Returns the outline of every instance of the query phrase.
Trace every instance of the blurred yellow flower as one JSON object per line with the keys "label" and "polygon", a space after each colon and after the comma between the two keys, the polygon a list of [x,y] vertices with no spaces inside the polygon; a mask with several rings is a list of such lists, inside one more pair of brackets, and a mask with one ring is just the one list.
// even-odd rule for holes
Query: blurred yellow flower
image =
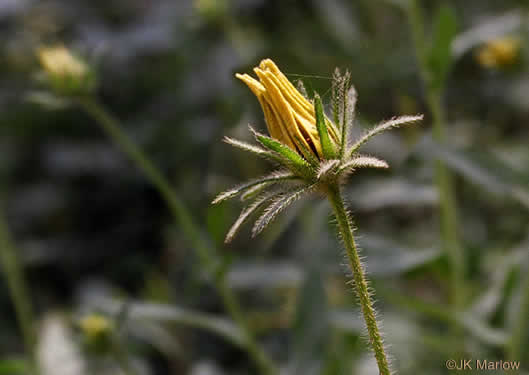
{"label": "blurred yellow flower", "polygon": [[[323,158],[322,148],[316,124],[314,105],[299,92],[279,69],[271,59],[264,59],[254,70],[259,79],[259,81],[246,74],[236,74],[236,77],[243,81],[257,97],[261,105],[269,133],[272,137],[288,146],[302,155],[300,147],[307,149],[319,159]],[[337,132],[328,119],[326,119],[329,135],[334,142],[338,142]]]}
{"label": "blurred yellow flower", "polygon": [[489,41],[478,50],[475,57],[479,64],[487,68],[496,68],[511,65],[516,62],[520,51],[521,44],[519,39],[512,37],[503,37]]}
{"label": "blurred yellow flower", "polygon": [[195,9],[200,15],[209,19],[215,19],[222,16],[227,12],[228,8],[228,4],[227,0],[194,0],[193,3]]}
{"label": "blurred yellow flower", "polygon": [[110,332],[112,328],[112,323],[105,317],[101,315],[97,314],[92,314],[82,318],[79,323],[80,328],[83,333],[89,340],[93,340],[104,336]]}
{"label": "blurred yellow flower", "polygon": [[45,74],[41,76],[43,82],[47,84],[55,93],[65,96],[74,96],[92,93],[96,86],[96,77],[95,73],[87,63],[80,58],[71,53],[67,48],[61,45],[45,47],[38,48],[37,56]]}
{"label": "blurred yellow flower", "polygon": [[38,50],[38,57],[42,66],[47,73],[53,76],[66,78],[67,77],[74,77],[81,78],[88,73],[88,67],[79,59],[73,56],[68,49],[63,46],[54,46],[52,47],[43,47]]}

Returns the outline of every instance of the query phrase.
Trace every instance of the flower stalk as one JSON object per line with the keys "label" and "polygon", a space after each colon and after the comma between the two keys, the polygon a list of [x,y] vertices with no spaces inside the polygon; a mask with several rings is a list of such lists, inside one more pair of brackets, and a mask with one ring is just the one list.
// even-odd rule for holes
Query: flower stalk
{"label": "flower stalk", "polygon": [[345,205],[339,186],[328,186],[327,196],[330,202],[337,220],[340,235],[347,253],[348,264],[352,273],[354,289],[359,301],[367,328],[369,336],[369,341],[374,353],[378,366],[381,375],[390,375],[390,369],[381,334],[378,325],[375,312],[364,269],[361,263],[354,237],[353,223]]}
{"label": "flower stalk", "polygon": [[6,221],[1,212],[0,215],[0,261],[11,297],[24,342],[25,348],[30,358],[32,368],[36,373],[38,370],[36,352],[36,341],[33,312],[28,290],[24,277],[22,267],[19,258],[17,254],[17,250],[13,244]]}

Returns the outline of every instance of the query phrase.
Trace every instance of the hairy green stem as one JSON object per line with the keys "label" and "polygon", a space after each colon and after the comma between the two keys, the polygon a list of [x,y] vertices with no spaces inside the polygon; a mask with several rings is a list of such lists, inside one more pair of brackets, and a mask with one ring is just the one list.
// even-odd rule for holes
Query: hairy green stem
{"label": "hairy green stem", "polygon": [[352,220],[345,206],[339,186],[329,186],[327,193],[328,198],[333,208],[338,224],[340,234],[343,240],[347,255],[349,266],[351,270],[353,278],[355,291],[361,306],[362,311],[366,324],[369,335],[369,341],[375,355],[379,370],[381,375],[390,375],[390,369],[381,334],[379,330],[371,297],[368,287],[367,280],[365,276],[365,272],[361,263],[354,237]]}
{"label": "hairy green stem", "polygon": [[524,274],[525,280],[522,284],[521,291],[521,298],[519,310],[515,320],[513,321],[511,336],[507,346],[507,353],[510,360],[514,361],[518,361],[523,358],[527,358],[528,350],[524,344],[528,341],[529,327],[529,274]]}
{"label": "hairy green stem", "polygon": [[[435,164],[435,180],[439,194],[440,204],[440,214],[441,234],[443,246],[449,257],[452,272],[451,283],[452,306],[456,311],[461,310],[464,304],[464,284],[466,269],[465,258],[462,245],[460,243],[456,196],[452,174],[442,162],[438,160]],[[428,67],[427,54],[428,45],[425,38],[424,17],[418,0],[410,0],[408,8],[408,19],[410,23],[414,44],[419,62],[421,75],[426,91],[426,100],[432,117],[433,137],[435,141],[441,144],[446,143],[445,128],[445,115],[442,103],[442,87],[433,87],[430,82],[431,74]]]}
{"label": "hairy green stem", "polygon": [[[183,233],[187,235],[190,243],[196,250],[201,263],[211,275],[218,275],[220,264],[214,255],[209,243],[202,238],[200,231],[185,206],[175,193],[167,180],[144,153],[123,131],[119,121],[94,99],[90,98],[80,98],[79,103],[83,109],[95,119],[107,134],[145,174],[167,203],[177,223],[181,225]],[[277,373],[274,364],[258,344],[245,319],[239,302],[233,292],[227,285],[222,272],[217,278],[215,285],[222,299],[225,308],[235,322],[241,329],[245,337],[244,341],[246,350],[264,375],[273,375]]]}
{"label": "hairy green stem", "polygon": [[33,370],[37,373],[36,339],[34,329],[34,321],[32,307],[22,268],[17,253],[17,249],[14,247],[4,215],[0,211],[0,259],[4,274],[14,306],[16,315],[20,328],[24,342],[25,348],[31,359]]}

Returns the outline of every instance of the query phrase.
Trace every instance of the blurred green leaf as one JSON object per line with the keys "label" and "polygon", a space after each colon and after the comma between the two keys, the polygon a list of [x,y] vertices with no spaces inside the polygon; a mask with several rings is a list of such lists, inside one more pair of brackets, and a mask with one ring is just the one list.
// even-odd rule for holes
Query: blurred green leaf
{"label": "blurred green leaf", "polygon": [[0,375],[10,375],[25,374],[29,373],[30,369],[29,363],[23,359],[4,359],[0,361]]}
{"label": "blurred green leaf", "polygon": [[33,91],[26,94],[26,100],[31,103],[39,105],[49,110],[62,110],[67,108],[72,104],[69,100],[62,97],[59,97],[50,92],[46,91]]}
{"label": "blurred green leaf", "polygon": [[510,334],[507,350],[510,360],[520,360],[527,357],[529,353],[529,302],[529,255],[527,252],[527,242],[525,242],[525,259],[520,260],[519,279],[519,286],[511,298],[507,306],[507,324]]}
{"label": "blurred green leaf", "polygon": [[309,272],[306,279],[299,292],[299,301],[297,307],[296,315],[293,327],[294,339],[294,353],[289,366],[292,374],[320,374],[321,361],[325,351],[325,347],[327,340],[327,334],[329,326],[327,303],[326,296],[320,272],[315,266]]}
{"label": "blurred green leaf", "polygon": [[245,344],[244,339],[244,335],[239,328],[230,320],[218,317],[214,315],[183,308],[182,307],[163,304],[134,302],[121,302],[112,298],[100,297],[92,300],[89,307],[113,315],[117,315],[123,310],[124,304],[126,304],[127,314],[127,321],[137,324],[144,320],[149,321],[173,323],[199,328],[218,334],[237,346],[244,348]]}
{"label": "blurred green leaf", "polygon": [[442,257],[442,251],[437,248],[427,248],[413,249],[384,237],[379,235],[366,233],[358,241],[362,248],[365,248],[368,255],[366,261],[368,273],[381,277],[390,277],[407,273],[433,263]]}
{"label": "blurred green leaf", "polygon": [[436,14],[433,25],[431,47],[428,52],[426,61],[430,76],[430,82],[431,88],[437,90],[441,88],[451,67],[453,59],[451,48],[451,44],[457,33],[457,21],[455,11],[449,6],[445,4],[440,7]]}
{"label": "blurred green leaf", "polygon": [[171,286],[167,277],[157,269],[154,269],[146,275],[145,282],[142,293],[142,298],[143,298],[149,301],[163,303],[170,303],[172,300],[171,290]]}
{"label": "blurred green leaf", "polygon": [[420,184],[414,181],[397,177],[389,178],[385,177],[383,178],[373,178],[353,185],[348,190],[347,194],[352,204],[352,209],[368,212],[374,212],[380,210],[405,207],[408,208],[424,208],[435,207],[438,203],[438,195],[436,190],[433,186],[425,184]]}
{"label": "blurred green leaf", "polygon": [[352,369],[353,360],[355,357],[355,350],[358,346],[357,341],[358,343],[359,336],[346,334],[343,332],[336,332],[336,333],[331,341],[329,350],[327,351],[328,355],[325,362],[322,374],[327,375],[333,375],[352,374]]}
{"label": "blurred green leaf", "polygon": [[227,231],[227,223],[229,223],[226,216],[226,205],[210,205],[207,210],[207,226],[208,232],[211,236],[215,243],[217,247],[221,247],[224,241],[224,237]]}
{"label": "blurred green leaf", "polygon": [[400,9],[405,10],[409,5],[409,1],[407,0],[381,0],[384,2],[388,4],[389,5],[395,6]]}
{"label": "blurred green leaf", "polygon": [[442,321],[449,324],[457,324],[472,336],[484,343],[491,346],[503,347],[507,343],[508,337],[507,332],[502,329],[491,327],[488,323],[476,318],[474,314],[467,312],[454,313],[443,305],[436,303],[427,302],[415,297],[403,294],[394,288],[386,288],[377,283],[377,291],[388,301],[397,305],[402,308],[419,313],[425,316]]}
{"label": "blurred green leaf", "polygon": [[430,137],[426,137],[419,146],[419,152],[422,157],[429,159],[438,159],[443,161],[446,165],[472,182],[489,192],[504,197],[508,197],[518,202],[524,207],[529,209],[529,188],[523,178],[515,173],[507,166],[499,160],[493,158],[488,154],[481,153],[479,160],[468,152],[454,149],[453,147],[439,144],[433,141]]}

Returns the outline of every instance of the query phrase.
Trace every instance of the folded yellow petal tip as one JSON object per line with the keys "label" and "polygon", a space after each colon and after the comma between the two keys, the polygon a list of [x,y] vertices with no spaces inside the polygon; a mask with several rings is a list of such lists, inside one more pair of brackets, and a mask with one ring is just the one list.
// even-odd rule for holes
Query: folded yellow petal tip
{"label": "folded yellow petal tip", "polygon": [[321,145],[314,117],[314,105],[303,97],[301,93],[296,89],[270,58],[261,60],[258,67],[252,68],[258,80],[246,74],[237,73],[236,77],[242,80],[258,98],[262,106],[270,135],[274,138],[287,145],[304,157],[311,156],[306,154],[308,152],[320,160],[322,156]]}

